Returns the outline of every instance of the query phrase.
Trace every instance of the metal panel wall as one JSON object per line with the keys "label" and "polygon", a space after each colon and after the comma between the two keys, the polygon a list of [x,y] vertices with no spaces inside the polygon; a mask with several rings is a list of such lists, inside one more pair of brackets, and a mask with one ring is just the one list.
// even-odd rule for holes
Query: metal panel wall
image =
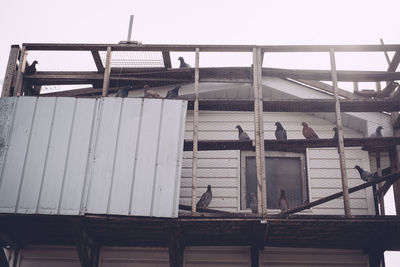
{"label": "metal panel wall", "polygon": [[0,212],[22,213],[59,214],[77,215],[85,213],[176,217],[178,213],[179,190],[182,159],[184,124],[186,115],[186,101],[176,100],[121,98],[83,99],[73,98],[50,98],[21,97],[17,98],[2,98],[0,102],[1,115],[0,144]]}

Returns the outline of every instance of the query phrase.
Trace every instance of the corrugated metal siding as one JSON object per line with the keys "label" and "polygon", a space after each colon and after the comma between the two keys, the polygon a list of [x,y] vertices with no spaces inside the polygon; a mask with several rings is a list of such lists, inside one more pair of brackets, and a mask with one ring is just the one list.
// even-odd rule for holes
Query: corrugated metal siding
{"label": "corrugated metal siding", "polygon": [[19,98],[1,98],[0,109],[4,110],[0,118],[3,126],[0,133],[0,171],[0,212],[22,213],[67,214],[75,215],[86,213],[177,217],[182,156],[184,124],[186,113],[186,101],[176,100],[117,98],[89,99],[19,97]]}
{"label": "corrugated metal siding", "polygon": [[357,250],[348,250],[320,249],[284,248],[266,247],[260,254],[260,266],[286,267],[313,266],[342,267],[369,267],[368,256]]}
{"label": "corrugated metal siding", "polygon": [[169,267],[169,255],[168,248],[151,248],[129,247],[101,247],[100,266],[103,267],[143,267]]}
{"label": "corrugated metal siding", "polygon": [[[197,197],[205,192],[208,184],[213,186],[213,199],[210,204],[210,208],[232,211],[240,211],[240,151],[199,151],[197,188]],[[316,149],[308,150],[307,156],[308,164],[308,180],[311,200],[315,200],[336,192],[341,191],[341,182],[338,155],[336,148]],[[236,125],[240,124],[252,139],[254,136],[253,125],[254,117],[253,112],[235,112],[199,111],[199,135],[201,140],[218,140],[237,139],[237,132]],[[275,139],[275,122],[280,121],[286,130],[289,139],[303,139],[301,122],[305,121],[314,129],[321,138],[331,138],[333,134],[333,124],[320,118],[303,113],[264,112],[264,129],[265,139]],[[355,186],[362,182],[354,168],[356,164],[369,168],[368,153],[358,148],[346,148],[347,169],[349,178],[349,186]],[[369,188],[350,195],[351,201],[352,214],[374,214],[372,192]],[[192,152],[185,152],[182,171],[181,194],[180,203],[190,205],[191,195]],[[314,208],[310,211],[304,213],[325,214],[344,214],[342,199],[338,199]],[[188,111],[185,134],[186,139],[192,139],[192,127],[193,113]],[[344,137],[362,137],[362,134],[344,127]]]}
{"label": "corrugated metal siding", "polygon": [[212,266],[225,267],[233,266],[238,267],[247,267],[251,266],[250,251],[248,247],[221,247],[185,247],[185,266],[188,267]]}

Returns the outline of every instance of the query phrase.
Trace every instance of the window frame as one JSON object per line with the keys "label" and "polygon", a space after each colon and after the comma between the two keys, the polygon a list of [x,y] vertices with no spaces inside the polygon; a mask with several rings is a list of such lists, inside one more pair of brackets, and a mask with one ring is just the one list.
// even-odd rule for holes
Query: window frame
{"label": "window frame", "polygon": [[[300,159],[300,168],[302,192],[302,202],[305,203],[309,202],[309,195],[308,180],[306,168],[306,151],[300,153],[296,152],[271,151],[265,151],[265,158],[275,158],[279,157],[288,158],[296,158]],[[246,157],[256,157],[255,151],[240,151],[240,190],[239,194],[240,204],[239,202],[240,211],[245,211],[250,209],[246,207],[246,163]],[[268,209],[273,211],[278,209]]]}

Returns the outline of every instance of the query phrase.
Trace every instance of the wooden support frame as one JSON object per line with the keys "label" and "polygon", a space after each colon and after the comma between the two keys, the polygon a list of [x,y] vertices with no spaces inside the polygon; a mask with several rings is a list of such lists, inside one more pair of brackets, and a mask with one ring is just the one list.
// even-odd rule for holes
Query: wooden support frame
{"label": "wooden support frame", "polygon": [[199,118],[198,120],[199,104],[199,57],[200,49],[196,47],[195,56],[195,87],[194,98],[193,131],[193,147],[192,170],[192,202],[191,200],[192,208],[192,213],[196,212],[196,193],[197,185],[198,153],[198,124]]}
{"label": "wooden support frame", "polygon": [[257,188],[258,210],[260,214],[267,215],[267,204],[266,200],[267,198],[266,187],[265,164],[264,136],[263,123],[263,107],[262,84],[262,69],[261,60],[262,56],[260,48],[254,47],[253,50],[253,76],[254,98],[254,119],[255,141],[256,159],[257,181]]}
{"label": "wooden support frame", "polygon": [[338,136],[338,147],[340,164],[342,184],[343,196],[345,215],[347,216],[351,216],[350,204],[348,186],[347,176],[346,169],[346,163],[344,147],[343,132],[341,114],[340,104],[338,92],[338,85],[337,78],[335,56],[333,48],[330,51],[330,57],[332,77],[334,91],[335,105],[336,125]]}
{"label": "wooden support frame", "polygon": [[[378,176],[382,177],[381,159],[380,152],[376,152],[375,157],[376,155],[376,167]],[[385,194],[377,194],[378,199],[379,201],[380,215],[385,215],[384,195]],[[380,182],[378,185],[378,189],[380,189],[382,188],[382,184]]]}
{"label": "wooden support frame", "polygon": [[179,225],[173,225],[170,230],[169,233],[168,246],[170,267],[183,267],[184,265],[184,245],[181,231]]}
{"label": "wooden support frame", "polygon": [[368,253],[369,261],[369,267],[380,267],[381,265],[382,259],[383,261],[384,255],[382,249],[372,249],[374,250],[370,250],[366,253]]}
{"label": "wooden support frame", "polygon": [[9,267],[9,263],[7,257],[6,257],[4,249],[1,246],[0,249],[0,266],[7,267]]}
{"label": "wooden support frame", "polygon": [[[399,163],[398,151],[395,146],[389,152],[390,168],[391,166],[392,173],[394,173],[398,171],[399,169],[398,165]],[[396,210],[396,214],[399,215],[400,215],[400,182],[398,179],[397,181],[393,183],[393,189],[395,204]]]}
{"label": "wooden support frame", "polygon": [[26,47],[24,46],[23,45],[20,52],[19,61],[19,67],[17,73],[14,91],[14,96],[21,96],[22,94],[22,89],[25,69],[26,65],[27,55]]}
{"label": "wooden support frame", "polygon": [[170,53],[170,52],[165,50],[161,52],[163,53],[162,54],[165,68],[168,69],[168,68],[172,68]]}
{"label": "wooden support frame", "polygon": [[102,62],[99,52],[100,51],[91,51],[91,53],[93,57],[96,67],[99,73],[104,73],[105,69]]}
{"label": "wooden support frame", "polygon": [[99,263],[100,251],[100,246],[85,230],[83,226],[80,222],[71,222],[71,228],[74,239],[77,249],[81,265],[84,267],[98,267]]}
{"label": "wooden support frame", "polygon": [[104,75],[102,96],[106,97],[108,96],[108,92],[110,80],[111,66],[111,62],[112,52],[111,47],[108,47],[107,49],[106,64],[104,74]]}
{"label": "wooden support frame", "polygon": [[7,67],[3,83],[1,96],[3,97],[7,97],[12,95],[12,90],[16,77],[17,69],[16,71],[17,66],[17,62],[20,51],[20,49],[19,45],[12,45],[11,48],[7,65]]}

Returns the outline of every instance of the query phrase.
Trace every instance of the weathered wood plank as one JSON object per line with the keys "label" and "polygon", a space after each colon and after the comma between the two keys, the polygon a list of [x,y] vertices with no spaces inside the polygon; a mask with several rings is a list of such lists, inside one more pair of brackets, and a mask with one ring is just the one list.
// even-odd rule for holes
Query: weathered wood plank
{"label": "weathered wood plank", "polygon": [[102,96],[104,97],[108,96],[108,92],[110,80],[111,64],[112,50],[109,46],[107,49],[106,64],[104,74],[103,87]]}
{"label": "weathered wood plank", "polygon": [[172,68],[171,60],[169,51],[162,51],[162,54],[165,68],[168,69],[168,68]]}
{"label": "weathered wood plank", "polygon": [[395,54],[392,59],[392,61],[391,61],[387,70],[389,72],[395,72],[397,68],[400,63],[400,50],[397,50],[395,53]]}
{"label": "weathered wood plank", "polygon": [[102,62],[100,55],[98,51],[91,51],[91,53],[93,57],[94,61],[99,73],[104,73],[105,69]]}
{"label": "weathered wood plank", "polygon": [[19,45],[12,45],[11,48],[8,61],[5,75],[2,88],[2,97],[7,97],[13,95],[11,94],[11,90],[13,83],[15,79],[17,64],[18,57],[20,50],[20,49]]}

